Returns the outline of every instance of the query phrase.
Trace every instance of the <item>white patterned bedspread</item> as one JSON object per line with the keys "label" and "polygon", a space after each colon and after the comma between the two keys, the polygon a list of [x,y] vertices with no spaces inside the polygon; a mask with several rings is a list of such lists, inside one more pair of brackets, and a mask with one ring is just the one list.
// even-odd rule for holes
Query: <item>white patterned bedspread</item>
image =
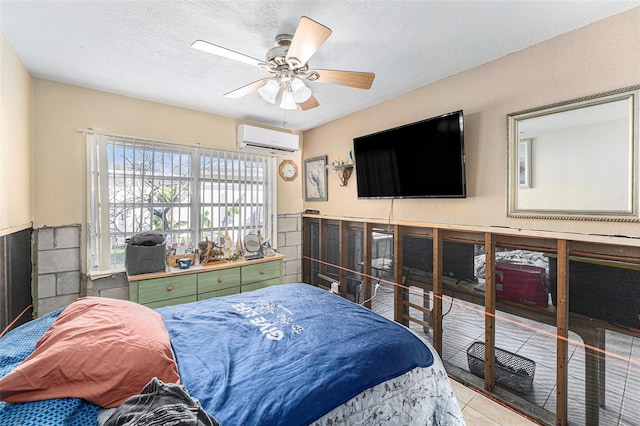
{"label": "white patterned bedspread", "polygon": [[363,392],[344,404],[337,407],[313,423],[313,426],[364,425],[386,425],[410,426],[424,425],[433,426],[466,425],[464,419],[451,386],[449,379],[440,359],[436,357],[432,366],[425,368],[418,367],[400,376],[377,385]]}

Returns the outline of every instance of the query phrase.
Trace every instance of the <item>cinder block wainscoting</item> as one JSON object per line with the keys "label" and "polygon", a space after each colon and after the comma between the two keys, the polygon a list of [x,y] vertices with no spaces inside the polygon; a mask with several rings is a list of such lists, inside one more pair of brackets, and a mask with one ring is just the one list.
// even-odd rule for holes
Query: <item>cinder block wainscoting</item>
{"label": "cinder block wainscoting", "polygon": [[288,214],[282,214],[278,215],[277,251],[286,256],[283,263],[283,283],[288,283],[301,282],[302,278],[302,217],[301,213],[292,213]]}
{"label": "cinder block wainscoting", "polygon": [[35,314],[39,317],[70,304],[83,294],[80,266],[80,225],[70,225],[68,226],[38,228],[33,234],[36,249],[33,255],[33,284],[34,308]]}
{"label": "cinder block wainscoting", "polygon": [[86,278],[86,296],[101,297],[107,297],[116,299],[129,300],[129,286],[126,273],[122,272],[108,276],[94,279]]}
{"label": "cinder block wainscoting", "polygon": [[36,317],[40,317],[48,313],[67,306],[79,297],[90,296],[108,297],[118,299],[128,300],[128,283],[125,272],[91,280],[81,270],[81,225],[69,225],[65,226],[40,228],[34,231],[33,235],[35,251],[34,257],[33,294]]}

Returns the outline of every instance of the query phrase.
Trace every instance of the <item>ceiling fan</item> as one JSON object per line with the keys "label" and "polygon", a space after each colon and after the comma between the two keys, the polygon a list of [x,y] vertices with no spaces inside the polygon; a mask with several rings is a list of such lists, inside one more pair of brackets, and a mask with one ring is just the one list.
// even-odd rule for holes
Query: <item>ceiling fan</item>
{"label": "ceiling fan", "polygon": [[284,34],[276,36],[274,46],[267,53],[264,61],[234,51],[202,40],[197,40],[190,45],[196,49],[259,67],[269,72],[271,76],[259,80],[225,94],[228,98],[239,98],[257,90],[261,97],[273,105],[281,92],[280,107],[284,109],[296,109],[298,105],[304,111],[320,105],[309,88],[304,84],[303,80],[313,81],[336,84],[361,89],[370,89],[375,76],[373,73],[310,68],[308,62],[311,57],[328,38],[332,34],[331,30],[307,17],[303,16],[300,20],[294,35]]}

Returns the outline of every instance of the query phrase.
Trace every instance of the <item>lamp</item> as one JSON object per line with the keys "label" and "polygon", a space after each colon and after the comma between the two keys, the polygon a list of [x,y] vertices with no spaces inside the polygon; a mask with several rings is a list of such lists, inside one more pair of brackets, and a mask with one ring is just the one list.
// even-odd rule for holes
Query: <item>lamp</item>
{"label": "lamp", "polygon": [[277,96],[280,90],[280,84],[276,79],[272,79],[268,81],[268,82],[258,89],[258,92],[263,99],[269,103],[274,104]]}
{"label": "lamp", "polygon": [[294,77],[290,83],[290,87],[293,93],[294,98],[297,103],[301,103],[306,101],[312,96],[312,92],[303,82],[300,78]]}
{"label": "lamp", "polygon": [[297,108],[297,104],[295,99],[294,94],[291,89],[291,84],[287,83],[284,88],[282,95],[282,99],[280,105],[281,108],[288,110],[293,110]]}
{"label": "lamp", "polygon": [[281,108],[291,110],[297,109],[297,104],[305,102],[312,96],[312,91],[303,82],[299,77],[287,75],[281,75],[269,80],[257,90],[259,94],[268,103],[274,104],[282,88],[282,96],[280,106]]}

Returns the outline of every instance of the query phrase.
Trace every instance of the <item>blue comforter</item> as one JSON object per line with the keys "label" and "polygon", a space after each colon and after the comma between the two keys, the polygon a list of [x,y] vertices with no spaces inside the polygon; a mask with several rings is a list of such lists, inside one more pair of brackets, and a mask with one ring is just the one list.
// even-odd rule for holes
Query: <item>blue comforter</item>
{"label": "blue comforter", "polygon": [[[414,335],[401,326],[345,299],[306,284],[289,284],[241,294],[159,309],[170,335],[182,382],[192,396],[199,399],[203,407],[223,425],[285,425],[307,424],[366,389],[419,366],[432,365],[433,356],[427,347]],[[0,422],[1,426],[44,425],[90,425],[96,423],[99,407],[80,399],[68,398],[13,404],[0,402]],[[61,310],[28,323],[10,332],[0,340],[0,378],[12,370],[34,350],[36,342],[60,314]]]}
{"label": "blue comforter", "polygon": [[308,424],[368,388],[420,366],[425,367],[433,363],[433,355],[420,339],[403,327],[345,299],[306,284],[289,284],[236,295],[157,309],[164,318],[176,356],[182,382],[193,396],[223,425],[287,425]]}

